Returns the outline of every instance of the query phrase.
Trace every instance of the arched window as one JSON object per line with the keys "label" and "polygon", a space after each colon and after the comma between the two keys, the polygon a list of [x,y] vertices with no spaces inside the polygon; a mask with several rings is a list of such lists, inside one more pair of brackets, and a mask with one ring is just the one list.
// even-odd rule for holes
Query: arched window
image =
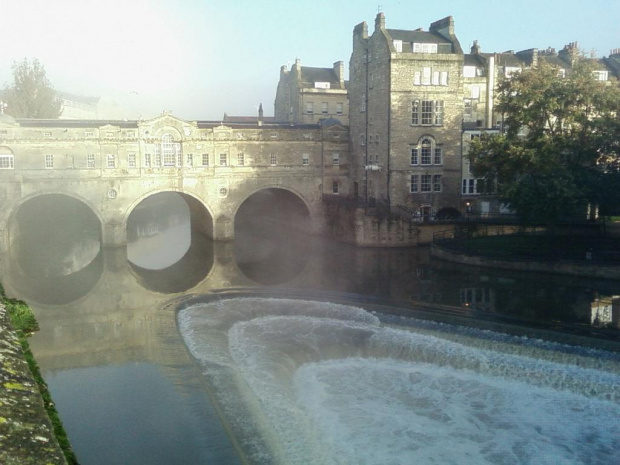
{"label": "arched window", "polygon": [[11,149],[7,147],[0,147],[0,169],[14,169],[14,155]]}
{"label": "arched window", "polygon": [[411,165],[443,165],[443,157],[442,148],[437,146],[436,141],[430,136],[422,136],[419,140],[417,144],[411,146]]}
{"label": "arched window", "polygon": [[181,145],[179,142],[175,142],[172,134],[168,133],[162,135],[161,139],[161,143],[156,145],[156,164],[166,167],[182,166],[182,158]]}

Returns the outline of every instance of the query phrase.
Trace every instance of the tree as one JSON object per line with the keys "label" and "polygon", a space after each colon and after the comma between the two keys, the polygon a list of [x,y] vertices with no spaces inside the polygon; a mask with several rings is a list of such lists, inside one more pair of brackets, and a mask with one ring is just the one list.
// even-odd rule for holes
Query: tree
{"label": "tree", "polygon": [[577,59],[566,78],[559,77],[558,69],[544,63],[522,72],[500,84],[498,109],[504,116],[504,132],[500,135],[489,135],[472,142],[468,156],[475,176],[484,180],[484,185],[492,185],[500,201],[510,206],[524,222],[539,221],[553,223],[564,217],[572,217],[584,213],[588,203],[599,205],[609,201],[610,191],[604,188],[618,171],[620,156],[620,87],[616,81],[602,82],[596,79],[588,59]]}
{"label": "tree", "polygon": [[51,119],[60,117],[62,101],[57,95],[47,77],[44,66],[35,58],[31,63],[26,59],[21,62],[14,62],[12,67],[13,81],[11,85],[4,88],[4,99],[7,104],[6,113],[17,118],[42,118]]}

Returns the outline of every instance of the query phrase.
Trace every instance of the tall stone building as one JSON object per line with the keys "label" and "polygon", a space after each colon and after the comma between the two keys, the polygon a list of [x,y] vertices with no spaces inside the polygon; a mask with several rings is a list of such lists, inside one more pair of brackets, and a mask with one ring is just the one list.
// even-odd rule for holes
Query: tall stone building
{"label": "tall stone building", "polygon": [[[353,30],[353,43],[347,88],[351,148],[350,191],[345,193],[372,203],[405,207],[421,218],[450,217],[467,212],[485,215],[509,211],[493,197],[483,194],[482,184],[473,175],[466,157],[470,142],[484,133],[501,132],[503,116],[497,111],[497,86],[516,73],[544,62],[558,68],[559,77],[568,74],[580,53],[577,43],[568,44],[561,51],[530,49],[517,52],[483,53],[477,40],[465,54],[456,36],[453,18],[447,17],[431,24],[428,31],[387,29],[384,13],[376,15],[373,33],[369,34],[366,22],[359,23]],[[313,75],[298,63],[289,71],[282,67],[276,102],[276,120],[304,121],[303,117],[315,117],[308,94],[317,81],[302,77]],[[598,79],[604,81],[620,76],[620,49],[616,49],[605,59],[591,59]],[[285,96],[293,103],[286,114]]]}
{"label": "tall stone building", "polygon": [[289,71],[285,65],[281,67],[274,108],[275,121],[308,124],[314,124],[323,119],[336,118],[344,125],[348,125],[348,103],[346,85],[344,78],[344,63],[340,61],[334,63],[332,68],[303,67],[298,58]]}
{"label": "tall stone building", "polygon": [[369,37],[366,22],[358,25],[354,28],[349,83],[352,180],[353,194],[385,204],[404,206],[423,216],[435,214],[454,214],[458,212],[461,174],[461,141],[463,106],[463,84],[462,72],[464,57],[460,44],[454,33],[453,19],[449,17],[433,23],[428,31],[418,30],[413,31],[386,29],[384,14],[380,13],[376,17],[374,31]]}

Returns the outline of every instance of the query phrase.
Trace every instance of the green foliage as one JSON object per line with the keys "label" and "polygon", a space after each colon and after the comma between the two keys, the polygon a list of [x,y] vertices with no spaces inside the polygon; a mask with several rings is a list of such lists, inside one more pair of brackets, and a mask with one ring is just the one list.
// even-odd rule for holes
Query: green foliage
{"label": "green foliage", "polygon": [[7,104],[6,113],[16,118],[33,118],[54,119],[60,117],[62,103],[46,76],[45,68],[36,58],[31,62],[26,59],[20,62],[14,62],[12,67],[13,75],[13,82],[4,89],[4,99]]}
{"label": "green foliage", "polygon": [[30,349],[27,339],[27,335],[39,329],[38,324],[30,307],[24,302],[20,300],[8,298],[1,283],[0,284],[0,300],[7,310],[12,326],[17,332],[25,359],[41,394],[46,411],[52,423],[54,433],[69,465],[78,465],[78,461],[71,447],[68,437],[52,400],[48,387],[43,378],[37,363]]}
{"label": "green foliage", "polygon": [[513,208],[523,221],[545,221],[551,224],[564,217],[574,216],[580,211],[585,215],[586,203],[600,204],[613,203],[614,191],[605,188],[620,168],[620,123],[617,118],[620,111],[620,87],[617,82],[601,82],[596,80],[588,60],[577,60],[566,78],[559,78],[557,69],[543,63],[537,67],[527,70],[500,84],[498,110],[504,114],[505,132],[501,135],[473,141],[468,156],[475,176],[486,179],[486,185],[493,185],[500,200]]}

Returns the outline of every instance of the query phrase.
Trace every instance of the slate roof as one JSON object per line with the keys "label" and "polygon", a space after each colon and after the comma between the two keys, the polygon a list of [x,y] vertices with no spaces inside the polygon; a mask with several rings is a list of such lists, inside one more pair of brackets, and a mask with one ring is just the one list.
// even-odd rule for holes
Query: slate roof
{"label": "slate roof", "polygon": [[464,66],[473,66],[483,68],[484,66],[483,59],[484,58],[479,55],[473,54],[464,54]]}
{"label": "slate roof", "polygon": [[401,40],[405,42],[418,43],[427,43],[448,44],[452,42],[441,35],[426,31],[415,30],[411,31],[410,30],[388,29],[387,31],[393,40]]}
{"label": "slate roof", "polygon": [[322,68],[301,66],[301,80],[302,84],[306,84],[310,87],[314,87],[314,82],[330,82],[330,88],[340,89],[340,82],[333,68]]}
{"label": "slate roof", "polygon": [[[259,120],[259,116],[233,116],[225,114],[222,123],[238,123],[253,124],[257,124]],[[261,117],[262,121],[265,123],[275,122],[275,117]]]}
{"label": "slate roof", "polygon": [[106,125],[110,125],[125,128],[138,128],[137,120],[83,120],[61,119],[29,119],[19,118],[15,120],[21,127],[38,127],[61,128],[98,128]]}
{"label": "slate roof", "polygon": [[557,55],[539,55],[538,58],[539,61],[543,61],[552,66],[556,66],[563,69],[571,68],[570,63],[568,63]]}

